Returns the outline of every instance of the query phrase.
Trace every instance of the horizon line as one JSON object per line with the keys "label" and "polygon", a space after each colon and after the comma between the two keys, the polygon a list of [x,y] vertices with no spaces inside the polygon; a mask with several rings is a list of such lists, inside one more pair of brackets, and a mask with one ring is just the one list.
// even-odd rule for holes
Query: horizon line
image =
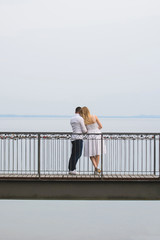
{"label": "horizon line", "polygon": [[[41,117],[58,118],[69,118],[73,116],[74,115],[60,115],[56,114],[58,115],[48,114],[0,114],[0,117],[15,117],[19,118],[26,117],[30,118],[33,117]],[[144,115],[107,115],[109,116],[103,115],[105,116],[101,115],[98,115],[99,118],[160,118],[160,115],[146,115],[142,114]]]}

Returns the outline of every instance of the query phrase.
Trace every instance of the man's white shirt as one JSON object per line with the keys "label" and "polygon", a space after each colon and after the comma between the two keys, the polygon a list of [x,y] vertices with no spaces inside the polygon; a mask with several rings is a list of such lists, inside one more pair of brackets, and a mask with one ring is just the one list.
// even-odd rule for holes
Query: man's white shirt
{"label": "man's white shirt", "polygon": [[86,126],[85,128],[84,119],[78,114],[76,114],[71,118],[70,123],[72,127],[73,134],[71,140],[73,141],[78,139],[82,139],[84,137],[81,135],[77,135],[74,133],[86,133],[87,131]]}

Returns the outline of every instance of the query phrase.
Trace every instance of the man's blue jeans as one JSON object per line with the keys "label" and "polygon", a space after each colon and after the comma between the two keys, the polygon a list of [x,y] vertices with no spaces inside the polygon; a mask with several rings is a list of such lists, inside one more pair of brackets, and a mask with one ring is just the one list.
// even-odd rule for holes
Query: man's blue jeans
{"label": "man's blue jeans", "polygon": [[79,158],[81,157],[82,153],[83,144],[83,140],[74,140],[76,141],[72,141],[72,151],[71,156],[69,162],[69,167],[68,165],[69,171],[72,171],[76,169],[76,165]]}

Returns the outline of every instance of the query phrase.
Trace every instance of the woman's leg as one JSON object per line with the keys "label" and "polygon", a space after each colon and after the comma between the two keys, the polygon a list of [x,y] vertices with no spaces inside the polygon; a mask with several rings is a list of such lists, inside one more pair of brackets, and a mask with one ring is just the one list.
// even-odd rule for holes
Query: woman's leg
{"label": "woman's leg", "polygon": [[90,158],[92,162],[94,167],[97,168],[96,159],[94,156],[90,156]]}
{"label": "woman's leg", "polygon": [[96,155],[95,158],[95,160],[97,168],[98,168],[99,163],[100,159],[100,155]]}

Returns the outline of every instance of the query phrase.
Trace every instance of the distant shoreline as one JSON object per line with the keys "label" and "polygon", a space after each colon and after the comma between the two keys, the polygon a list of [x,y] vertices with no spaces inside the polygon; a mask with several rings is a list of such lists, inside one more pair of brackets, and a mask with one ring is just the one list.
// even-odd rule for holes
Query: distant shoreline
{"label": "distant shoreline", "polygon": [[[26,115],[6,114],[2,115],[4,114],[0,115],[0,118],[70,118],[73,116],[69,115]],[[100,118],[132,118],[130,119],[137,118],[142,118],[140,119],[149,118],[160,118],[160,115],[136,115],[134,116],[97,116]]]}

